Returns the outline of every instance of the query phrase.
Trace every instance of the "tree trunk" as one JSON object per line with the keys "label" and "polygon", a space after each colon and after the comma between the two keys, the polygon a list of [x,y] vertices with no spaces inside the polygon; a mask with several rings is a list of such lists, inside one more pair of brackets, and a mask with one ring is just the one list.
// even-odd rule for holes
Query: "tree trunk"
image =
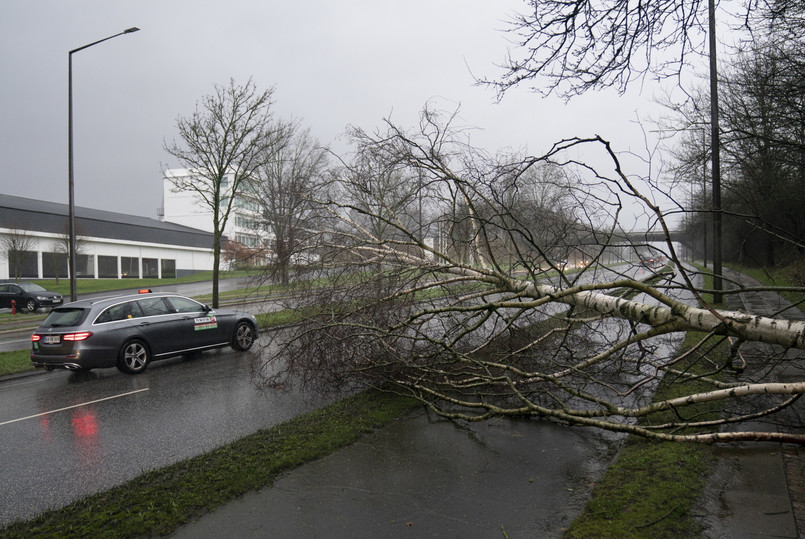
{"label": "tree trunk", "polygon": [[213,255],[214,257],[213,265],[212,294],[212,308],[219,308],[219,277],[220,263],[221,241],[221,230],[215,230],[214,235]]}

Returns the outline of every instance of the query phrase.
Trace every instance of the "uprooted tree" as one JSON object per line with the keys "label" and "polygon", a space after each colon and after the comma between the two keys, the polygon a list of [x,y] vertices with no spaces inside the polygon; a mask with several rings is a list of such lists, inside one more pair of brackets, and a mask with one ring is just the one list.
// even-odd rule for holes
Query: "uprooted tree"
{"label": "uprooted tree", "polygon": [[[332,225],[317,231],[324,280],[288,305],[304,316],[300,324],[276,334],[261,370],[266,385],[302,382],[320,390],[348,390],[369,385],[414,396],[442,416],[473,421],[502,416],[532,416],[576,426],[590,426],[662,439],[706,441],[783,440],[805,444],[805,436],[785,427],[776,432],[759,432],[739,426],[747,420],[774,420],[805,392],[805,381],[779,382],[774,373],[796,362],[787,353],[805,350],[805,324],[738,311],[721,310],[708,303],[701,273],[678,257],[659,200],[672,206],[674,201],[625,171],[610,143],[600,138],[562,140],[541,156],[489,155],[473,147],[453,116],[424,109],[418,127],[409,132],[389,122],[379,132],[352,131],[355,165],[340,172],[341,197],[318,203],[333,216]],[[641,242],[621,226],[626,214],[637,215],[667,238],[664,243]],[[752,342],[768,343],[775,350],[759,364],[739,359],[742,348]],[[404,182],[394,195],[370,183],[381,176]],[[654,395],[660,379],[684,393]],[[727,360],[716,363],[711,352],[718,346],[727,346]],[[698,337],[683,353],[678,345],[685,334]]]}
{"label": "uprooted tree", "polygon": [[[380,132],[351,131],[356,153],[340,174],[341,196],[321,203],[338,225],[314,231],[321,242],[323,281],[290,305],[305,316],[300,324],[277,334],[261,372],[269,385],[299,381],[323,390],[379,387],[413,396],[442,416],[470,421],[505,416],[528,416],[662,439],[709,442],[771,440],[805,443],[794,406],[805,389],[795,370],[804,366],[805,322],[787,321],[783,311],[772,318],[708,303],[710,297],[722,298],[720,268],[713,277],[719,284],[708,291],[704,274],[679,258],[663,210],[686,211],[667,193],[660,192],[652,172],[640,179],[606,140],[596,137],[561,140],[542,156],[489,155],[472,146],[453,115],[444,116],[425,108],[418,128],[409,132],[390,122]],[[610,86],[622,91],[646,75],[679,81],[693,56],[706,50],[708,25],[715,22],[715,1],[588,2],[588,0],[530,2],[533,10],[516,20],[512,29],[521,39],[500,80],[491,82],[503,96],[511,88],[533,83],[537,91],[569,97]],[[794,2],[748,2],[743,20],[766,15],[771,22],[798,14]],[[740,353],[757,342],[769,347],[748,360]],[[636,230],[662,234],[660,244],[636,238]],[[711,130],[715,148],[720,128],[714,116]],[[754,422],[777,423],[777,430],[754,427]],[[740,297],[746,289],[725,292],[727,299]],[[716,85],[711,85],[711,102],[718,104]],[[712,214],[720,217],[720,204],[714,204]],[[713,177],[721,164],[713,158]]]}

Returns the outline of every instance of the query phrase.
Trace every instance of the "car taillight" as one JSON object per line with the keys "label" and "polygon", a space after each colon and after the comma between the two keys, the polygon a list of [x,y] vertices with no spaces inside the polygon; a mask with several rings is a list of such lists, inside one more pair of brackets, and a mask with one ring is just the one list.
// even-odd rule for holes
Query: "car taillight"
{"label": "car taillight", "polygon": [[64,334],[61,338],[65,341],[82,341],[87,339],[94,334],[91,332],[87,331],[85,332],[80,332]]}
{"label": "car taillight", "polygon": [[33,334],[32,333],[31,340],[33,342],[37,342],[41,340],[41,335]]}

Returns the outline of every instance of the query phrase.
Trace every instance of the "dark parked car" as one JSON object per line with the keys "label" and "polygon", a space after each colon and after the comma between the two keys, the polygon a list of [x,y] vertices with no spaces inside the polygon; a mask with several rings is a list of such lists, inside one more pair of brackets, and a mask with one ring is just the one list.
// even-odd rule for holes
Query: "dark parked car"
{"label": "dark parked car", "polygon": [[124,373],[135,374],[143,372],[151,361],[212,348],[230,346],[241,351],[249,350],[257,337],[258,326],[255,318],[251,314],[226,310],[213,310],[208,306],[186,297],[175,294],[154,294],[149,292],[144,294],[72,302],[52,310],[32,336],[31,360],[34,366],[50,370],[57,368],[85,370],[115,366]]}
{"label": "dark parked car", "polygon": [[34,312],[41,307],[51,307],[58,306],[63,304],[63,299],[61,295],[47,290],[39,285],[32,283],[4,283],[0,285],[0,308],[11,308],[13,299],[18,310],[26,309],[30,312]]}

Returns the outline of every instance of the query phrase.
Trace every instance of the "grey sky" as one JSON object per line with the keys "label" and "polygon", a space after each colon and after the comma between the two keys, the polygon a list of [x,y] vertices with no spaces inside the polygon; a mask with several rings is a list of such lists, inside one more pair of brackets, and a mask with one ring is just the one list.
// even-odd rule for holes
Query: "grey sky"
{"label": "grey sky", "polygon": [[73,55],[76,205],[154,217],[161,202],[161,166],[177,166],[163,150],[163,141],[175,138],[175,117],[191,113],[198,99],[232,78],[241,84],[251,77],[260,89],[275,86],[275,110],[282,118],[299,118],[322,143],[335,145],[348,123],[372,130],[387,115],[403,126],[413,125],[425,101],[440,98],[449,109],[460,103],[462,123],[480,128],[472,140],[492,152],[509,146],[540,154],[552,142],[566,136],[598,134],[613,141],[617,150],[641,151],[643,140],[636,113],[644,120],[652,107],[650,91],[620,99],[615,93],[582,96],[565,107],[560,100],[544,99],[523,89],[514,90],[498,105],[493,90],[474,85],[472,75],[495,77],[511,43],[502,31],[511,13],[527,7],[522,0],[421,0],[393,1],[359,0],[284,2],[248,0],[70,0],[3,0],[0,4],[0,68],[4,83],[0,87],[0,153],[3,165],[2,191],[7,194],[59,202],[67,202],[67,51],[137,25],[142,31],[119,37]]}

